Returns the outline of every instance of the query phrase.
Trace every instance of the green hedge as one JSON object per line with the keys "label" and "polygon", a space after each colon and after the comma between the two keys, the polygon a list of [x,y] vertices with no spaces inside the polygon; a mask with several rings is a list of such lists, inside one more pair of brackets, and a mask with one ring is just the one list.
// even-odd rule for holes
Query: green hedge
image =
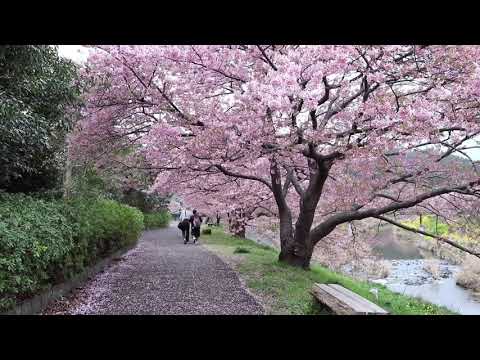
{"label": "green hedge", "polygon": [[145,228],[147,229],[160,228],[168,226],[171,219],[171,214],[167,211],[159,211],[161,212],[149,213],[144,213],[144,220]]}
{"label": "green hedge", "polygon": [[143,214],[134,208],[120,204],[112,200],[91,200],[79,199],[68,202],[62,200],[48,201],[20,194],[0,194],[0,311],[6,310],[18,300],[29,297],[42,290],[49,284],[55,284],[72,277],[100,259],[117,250],[135,243],[143,229]]}

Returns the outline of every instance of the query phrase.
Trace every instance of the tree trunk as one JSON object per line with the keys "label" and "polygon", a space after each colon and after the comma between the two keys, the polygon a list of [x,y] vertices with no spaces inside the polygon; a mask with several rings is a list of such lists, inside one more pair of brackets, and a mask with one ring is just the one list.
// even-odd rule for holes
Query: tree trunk
{"label": "tree trunk", "polygon": [[246,236],[246,231],[245,227],[241,227],[235,234],[235,236],[242,238],[245,238]]}
{"label": "tree trunk", "polygon": [[279,257],[279,261],[283,261],[287,258],[289,253],[291,252],[290,248],[292,248],[293,244],[292,218],[289,207],[279,207],[280,231],[280,249],[281,249]]}
{"label": "tree trunk", "polygon": [[[295,231],[293,234],[291,212],[286,202],[285,197],[287,192],[282,189],[281,180],[278,168],[275,162],[271,163],[272,189],[277,204],[280,217],[280,229],[281,251],[279,257],[279,261],[294,266],[309,269],[311,259],[313,252],[314,245],[311,240],[310,231],[312,226],[316,208],[322,192],[323,186],[326,180],[332,163],[329,161],[318,161],[309,165],[311,170],[309,186],[306,190],[299,189],[300,199],[300,209],[299,216],[295,225]],[[289,176],[295,176],[291,172]]]}
{"label": "tree trunk", "polygon": [[279,256],[279,261],[286,263],[292,266],[308,269],[312,255],[313,248],[310,244],[308,230],[307,232],[301,231],[297,231],[297,225],[295,231],[295,235],[293,234],[291,214],[289,210],[287,214],[280,218],[280,230],[281,250]]}
{"label": "tree trunk", "polygon": [[245,238],[246,228],[246,220],[245,215],[243,211],[239,211],[237,210],[232,213],[229,219],[230,219],[229,224],[229,231],[235,236],[242,237],[240,238]]}
{"label": "tree trunk", "polygon": [[[303,221],[297,221],[294,236],[290,237],[286,243],[282,248],[279,258],[279,261],[284,262],[292,266],[301,267],[305,269],[309,269],[314,247],[310,239],[310,226],[306,225]],[[299,219],[304,216],[304,214],[300,214]]]}
{"label": "tree trunk", "polygon": [[72,166],[69,148],[67,145],[66,164],[65,164],[64,185],[63,183],[64,190],[63,195],[65,199],[69,199],[71,197],[72,185]]}
{"label": "tree trunk", "polygon": [[325,181],[328,173],[328,168],[321,166],[318,170],[313,172],[309,186],[301,196],[300,201],[300,212],[295,227],[295,231],[290,246],[287,246],[284,256],[280,260],[294,266],[298,266],[308,270],[313,253],[314,245],[311,239],[310,233],[314,218],[315,212],[321,193]]}
{"label": "tree trunk", "polygon": [[308,270],[310,266],[310,263],[313,252],[312,250],[306,251],[301,252],[303,253],[299,253],[295,250],[297,249],[295,245],[286,248],[282,250],[279,256],[279,261],[286,263],[292,266],[299,267],[304,268],[302,269]]}
{"label": "tree trunk", "polygon": [[318,202],[319,196],[320,195],[308,192],[304,196],[300,201],[300,211],[299,216],[295,225],[295,230],[293,242],[294,246],[294,254],[295,258],[293,259],[294,265],[300,266],[308,270],[314,247],[310,237],[310,232],[313,222],[316,207]]}

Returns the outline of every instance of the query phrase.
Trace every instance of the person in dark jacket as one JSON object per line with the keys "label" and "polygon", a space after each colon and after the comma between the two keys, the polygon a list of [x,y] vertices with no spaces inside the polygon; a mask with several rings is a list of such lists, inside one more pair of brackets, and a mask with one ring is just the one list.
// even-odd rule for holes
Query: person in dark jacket
{"label": "person in dark jacket", "polygon": [[197,210],[193,210],[193,214],[190,218],[190,222],[192,229],[193,242],[196,243],[200,236],[200,230],[201,224],[203,220],[202,219],[198,213]]}
{"label": "person in dark jacket", "polygon": [[182,231],[183,241],[184,239],[184,244],[187,244],[189,241],[190,223],[189,219],[188,218],[184,218],[178,225],[178,228]]}

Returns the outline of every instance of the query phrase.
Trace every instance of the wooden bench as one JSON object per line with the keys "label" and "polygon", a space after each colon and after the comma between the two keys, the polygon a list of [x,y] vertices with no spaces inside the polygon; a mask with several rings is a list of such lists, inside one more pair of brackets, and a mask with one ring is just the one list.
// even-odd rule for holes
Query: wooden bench
{"label": "wooden bench", "polygon": [[331,310],[336,314],[341,315],[388,315],[388,312],[378,306],[370,301],[347,289],[337,284],[321,284],[315,283],[311,291],[312,294],[321,305],[325,306]]}

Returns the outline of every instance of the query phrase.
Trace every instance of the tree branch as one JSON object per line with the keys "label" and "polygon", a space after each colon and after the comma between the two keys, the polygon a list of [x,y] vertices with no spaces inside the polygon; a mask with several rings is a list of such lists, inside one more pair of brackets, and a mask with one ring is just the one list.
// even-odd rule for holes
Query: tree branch
{"label": "tree branch", "polygon": [[278,69],[273,63],[269,57],[267,55],[265,51],[261,46],[257,45],[256,45],[257,47],[261,52],[264,58],[272,68],[273,70],[277,71]]}
{"label": "tree branch", "polygon": [[221,165],[217,164],[218,165],[213,165],[224,174],[228,176],[230,176],[244,179],[257,181],[262,183],[267,186],[271,191],[272,189],[272,185],[267,181],[261,178],[254,176],[241,174],[232,172],[228,170]]}
{"label": "tree branch", "polygon": [[390,219],[383,216],[375,216],[375,218],[379,219],[406,230],[412,232],[417,233],[434,238],[438,240],[446,243],[456,248],[475,256],[480,258],[480,253],[474,251],[470,249],[466,248],[461,245],[457,244],[457,243],[445,238],[428,232],[410,227]]}
{"label": "tree branch", "polygon": [[314,244],[315,244],[335,229],[336,226],[354,220],[360,220],[371,217],[377,217],[390,212],[412,207],[424,201],[437,196],[450,193],[461,193],[469,195],[474,195],[469,189],[474,186],[480,184],[480,179],[476,180],[460,186],[445,188],[445,187],[421,194],[412,199],[392,203],[382,207],[358,211],[347,211],[333,215],[311,230],[311,238]]}
{"label": "tree branch", "polygon": [[298,181],[296,173],[292,175],[292,182],[294,186],[295,189],[299,195],[303,198],[305,195],[305,191],[302,187]]}

